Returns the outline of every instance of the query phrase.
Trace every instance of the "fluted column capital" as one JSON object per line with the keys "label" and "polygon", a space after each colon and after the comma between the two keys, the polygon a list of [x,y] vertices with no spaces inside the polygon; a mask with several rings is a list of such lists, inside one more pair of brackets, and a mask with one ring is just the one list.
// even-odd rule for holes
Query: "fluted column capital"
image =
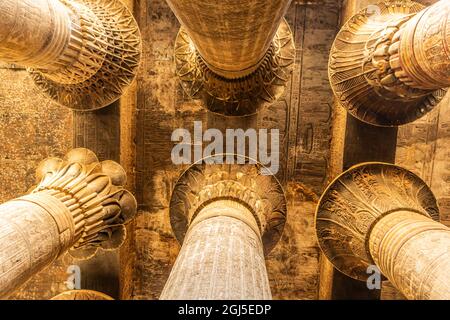
{"label": "fluted column capital", "polygon": [[450,67],[449,42],[450,4],[446,1],[441,1],[425,9],[424,5],[408,0],[386,0],[362,10],[349,19],[337,35],[330,54],[329,69],[329,78],[335,95],[352,116],[370,124],[380,126],[396,126],[412,122],[423,116],[434,108],[445,95],[446,89],[450,84],[448,73]]}
{"label": "fluted column capital", "polygon": [[[179,242],[182,243],[187,231],[193,224],[197,223],[196,219],[203,220],[208,218],[208,207],[218,201],[225,201],[229,204],[223,207],[233,207],[232,203],[236,203],[236,207],[244,207],[253,215],[231,216],[241,220],[251,227],[262,239],[266,255],[275,246],[281,236],[286,219],[286,201],[282,187],[274,176],[260,175],[261,166],[257,164],[208,164],[201,161],[187,169],[180,177],[175,185],[170,204],[170,215],[172,228]],[[222,214],[226,216],[240,210],[224,210]],[[210,211],[217,213],[217,209]]]}
{"label": "fluted column capital", "polygon": [[327,258],[338,270],[351,277],[360,280],[367,280],[367,268],[375,263],[369,248],[369,238],[372,230],[379,220],[386,216],[399,211],[412,213],[437,220],[439,219],[439,213],[435,197],[424,181],[410,171],[394,165],[382,163],[365,163],[353,167],[336,178],[327,188],[321,197],[316,212],[316,229],[319,245]]}
{"label": "fluted column capital", "polygon": [[104,107],[119,99],[124,89],[133,81],[139,65],[141,53],[141,38],[139,28],[132,14],[120,0],[5,0],[0,2],[0,60],[27,67],[35,83],[45,94],[60,104],[76,110],[92,110]]}
{"label": "fluted column capital", "polygon": [[98,248],[109,250],[118,248],[125,241],[126,231],[124,225],[134,217],[137,209],[137,204],[133,195],[122,187],[126,184],[126,173],[118,163],[109,160],[100,162],[92,151],[82,148],[70,150],[63,159],[55,158],[49,158],[43,161],[37,168],[37,185],[31,189],[30,194],[15,200],[33,202],[41,206],[50,208],[57,207],[64,210],[47,210],[56,221],[61,235],[63,246],[59,252],[64,252],[71,247],[69,251],[74,257],[85,258],[94,255]]}

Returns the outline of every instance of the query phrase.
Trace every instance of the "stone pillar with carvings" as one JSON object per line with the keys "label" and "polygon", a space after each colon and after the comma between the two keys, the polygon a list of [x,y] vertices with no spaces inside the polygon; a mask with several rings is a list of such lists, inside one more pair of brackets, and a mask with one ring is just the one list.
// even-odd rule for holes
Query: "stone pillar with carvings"
{"label": "stone pillar with carvings", "polygon": [[111,250],[118,248],[124,241],[126,234],[125,224],[135,215],[137,207],[134,197],[122,187],[126,181],[126,174],[120,165],[112,161],[99,162],[95,154],[88,149],[78,148],[69,152],[64,159],[52,158],[43,161],[37,168],[37,186],[33,187],[30,193],[0,205],[0,298],[5,298],[35,274],[43,269],[60,256],[67,252],[77,258],[88,258],[94,255],[98,249]]}
{"label": "stone pillar with carvings", "polygon": [[418,177],[405,169],[390,164],[376,163],[367,163],[356,166],[345,172],[333,181],[321,197],[316,211],[316,230],[320,246],[325,255],[338,270],[355,279],[366,281],[371,273],[368,266],[377,266],[383,275],[388,278],[393,285],[409,299],[425,300],[450,299],[450,229],[437,221],[439,214],[435,198],[428,186]]}
{"label": "stone pillar with carvings", "polygon": [[166,0],[182,25],[175,43],[175,56],[177,73],[185,90],[190,96],[202,99],[209,110],[226,115],[246,115],[255,113],[262,104],[273,101],[281,95],[290,76],[295,55],[294,43],[291,31],[283,17],[292,0],[249,0],[243,5],[240,1],[228,0],[216,1]]}
{"label": "stone pillar with carvings", "polygon": [[140,61],[141,47],[140,32],[132,14],[119,0],[3,0],[0,3],[0,60],[8,63],[17,64],[28,68],[37,86],[58,103],[77,110],[92,110],[102,108],[118,99],[126,86],[130,84],[134,78]]}
{"label": "stone pillar with carvings", "polygon": [[274,177],[261,175],[260,167],[256,165],[195,164],[186,171],[177,182],[172,196],[170,210],[171,224],[177,238],[182,244],[181,250],[161,295],[160,299],[178,300],[183,299],[221,299],[226,300],[239,299],[271,299],[271,295],[265,263],[265,256],[274,246],[280,238],[286,218],[286,203],[282,188]]}
{"label": "stone pillar with carvings", "polygon": [[408,0],[388,0],[370,6],[353,16],[342,28],[337,36],[330,54],[329,71],[330,81],[335,94],[342,104],[353,116],[365,122],[380,126],[395,126],[405,124],[420,118],[436,106],[446,93],[446,88],[450,87],[450,1],[443,0],[426,8],[421,4]]}

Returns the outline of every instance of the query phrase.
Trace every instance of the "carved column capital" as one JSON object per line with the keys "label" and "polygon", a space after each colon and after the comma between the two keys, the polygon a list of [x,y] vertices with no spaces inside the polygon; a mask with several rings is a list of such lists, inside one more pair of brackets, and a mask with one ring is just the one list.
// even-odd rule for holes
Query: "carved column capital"
{"label": "carved column capital", "polygon": [[222,155],[206,158],[188,168],[180,177],[175,186],[170,203],[170,217],[173,230],[182,247],[159,299],[224,299],[228,300],[245,299],[272,299],[264,258],[279,240],[286,220],[286,202],[282,188],[275,177],[261,175],[262,166],[250,163],[248,158],[236,156],[241,164],[222,164]]}
{"label": "carved column capital", "polygon": [[61,253],[71,247],[70,253],[76,257],[85,258],[94,254],[99,247],[106,250],[118,248],[125,241],[126,231],[124,225],[136,214],[137,204],[133,195],[122,187],[126,184],[126,173],[118,163],[108,160],[100,162],[92,151],[82,148],[70,150],[64,159],[54,158],[49,158],[42,162],[37,169],[37,176],[38,184],[32,188],[30,195],[20,198],[29,201],[39,201],[47,206],[58,202],[66,207],[64,218],[57,212],[52,215],[57,223],[61,225],[62,231],[67,231],[68,240],[64,241],[66,247],[61,249]]}
{"label": "carved column capital", "polygon": [[230,78],[222,76],[209,67],[206,61],[197,50],[193,41],[189,36],[185,29],[181,28],[176,39],[175,50],[176,72],[181,81],[182,87],[189,96],[196,99],[201,99],[207,108],[212,112],[232,116],[239,116],[255,114],[263,105],[272,103],[282,96],[293,69],[295,56],[295,49],[293,35],[287,22],[283,19],[268,50],[261,61],[260,60],[250,73]]}
{"label": "carved column capital", "polygon": [[272,103],[281,96],[292,71],[295,57],[295,48],[293,35],[288,24],[283,18],[291,0],[272,1],[262,0],[248,0],[243,7],[239,2],[228,0],[219,1],[209,0],[202,3],[182,0],[167,0],[169,5],[182,25],[175,43],[176,72],[186,93],[193,98],[200,99],[210,111],[231,116],[240,116],[253,114],[264,105]]}
{"label": "carved column capital", "polygon": [[286,218],[286,202],[283,190],[277,179],[273,176],[260,175],[261,166],[257,164],[247,164],[243,165],[233,164],[210,164],[202,163],[193,165],[182,174],[175,185],[170,204],[170,215],[172,227],[179,242],[182,243],[186,233],[197,217],[200,212],[214,202],[225,200],[234,202],[246,208],[252,215],[255,222],[251,222],[252,218],[245,216],[240,218],[253,228],[255,232],[261,236],[264,247],[264,251],[267,255],[281,237]]}
{"label": "carved column capital", "polygon": [[367,266],[375,264],[369,249],[369,239],[371,231],[380,219],[389,214],[400,211],[406,211],[438,220],[439,213],[435,197],[427,185],[417,176],[407,170],[397,166],[383,163],[367,163],[355,166],[337,177],[327,188],[321,197],[316,212],[316,231],[320,247],[326,256],[338,270],[351,277],[360,280],[367,280]]}
{"label": "carved column capital", "polygon": [[448,38],[450,7],[447,1],[441,1],[427,8],[411,0],[386,0],[363,10],[356,14],[342,27],[335,40],[330,54],[329,69],[329,77],[335,95],[351,115],[365,122],[380,126],[397,126],[411,122],[421,117],[434,108],[444,96],[450,83],[448,72],[450,61]]}
{"label": "carved column capital", "polygon": [[78,110],[92,110],[101,108],[117,100],[135,77],[140,60],[141,50],[140,32],[131,12],[118,0],[5,0],[0,3],[0,15],[3,21],[0,22],[0,60],[10,63],[18,64],[27,67],[38,87],[59,104]]}

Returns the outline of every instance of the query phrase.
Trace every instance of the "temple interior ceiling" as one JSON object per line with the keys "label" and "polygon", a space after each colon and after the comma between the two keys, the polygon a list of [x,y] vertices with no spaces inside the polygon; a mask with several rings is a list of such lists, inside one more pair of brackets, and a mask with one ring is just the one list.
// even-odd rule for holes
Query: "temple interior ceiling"
{"label": "temple interior ceiling", "polygon": [[[97,110],[76,110],[63,107],[35,84],[36,78],[25,67],[0,62],[0,203],[22,196],[36,183],[35,172],[39,162],[48,157],[62,158],[71,148],[87,148],[95,152],[99,161],[112,160],[120,163],[127,174],[125,188],[135,195],[138,207],[136,217],[127,226],[127,238],[120,250],[99,250],[95,256],[87,260],[80,260],[68,253],[61,256],[48,267],[35,275],[9,298],[16,299],[50,299],[67,290],[68,267],[75,265],[81,267],[81,289],[96,290],[117,299],[159,299],[181,249],[171,225],[171,196],[181,176],[191,165],[174,165],[170,156],[175,144],[171,139],[172,132],[179,127],[194,132],[194,121],[202,121],[203,129],[216,128],[223,132],[229,128],[278,129],[280,134],[279,167],[275,176],[284,192],[287,216],[279,242],[264,256],[272,299],[317,299],[322,297],[324,268],[323,256],[316,236],[315,215],[319,200],[329,184],[343,171],[360,162],[373,161],[390,162],[412,172],[423,180],[436,197],[441,223],[450,227],[450,172],[448,144],[450,140],[450,94],[442,93],[442,101],[424,116],[396,128],[374,127],[350,118],[343,106],[337,104],[329,78],[329,59],[334,41],[343,23],[354,13],[378,1],[293,0],[283,16],[290,30],[288,38],[292,43],[282,52],[291,61],[287,71],[278,65],[274,76],[287,76],[282,83],[283,89],[269,87],[270,101],[257,108],[251,103],[224,107],[220,99],[210,99],[205,108],[205,96],[220,94],[205,86],[201,97],[191,95],[198,74],[190,75],[187,82],[180,81],[180,62],[173,50],[179,43],[180,22],[165,0],[123,0],[132,11],[139,27],[142,43],[131,59],[130,70],[134,70],[139,52],[140,62],[136,78],[126,91],[114,90],[114,95],[122,95],[119,100],[109,97],[108,106]],[[345,285],[333,295],[355,298],[374,297],[351,279],[335,277]],[[404,299],[403,295],[387,280],[375,295],[377,299]],[[90,299],[109,299],[87,291],[77,293]],[[427,6],[438,1],[416,1]],[[134,78],[127,73],[126,86]],[[238,117],[228,115],[238,108]],[[215,85],[224,79],[210,80]],[[199,63],[194,59],[182,63]],[[63,295],[55,298],[73,299]]]}

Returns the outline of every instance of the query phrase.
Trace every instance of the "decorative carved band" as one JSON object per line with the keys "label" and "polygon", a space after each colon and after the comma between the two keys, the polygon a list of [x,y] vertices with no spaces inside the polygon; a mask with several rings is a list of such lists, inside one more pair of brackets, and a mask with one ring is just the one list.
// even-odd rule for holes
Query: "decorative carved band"
{"label": "decorative carved band", "polygon": [[5,21],[0,23],[0,40],[0,60],[28,67],[35,82],[43,91],[58,103],[77,110],[90,110],[102,108],[118,99],[126,86],[130,84],[136,75],[141,53],[141,42],[139,29],[131,13],[119,0],[7,0],[0,3],[0,13],[5,14]]}

